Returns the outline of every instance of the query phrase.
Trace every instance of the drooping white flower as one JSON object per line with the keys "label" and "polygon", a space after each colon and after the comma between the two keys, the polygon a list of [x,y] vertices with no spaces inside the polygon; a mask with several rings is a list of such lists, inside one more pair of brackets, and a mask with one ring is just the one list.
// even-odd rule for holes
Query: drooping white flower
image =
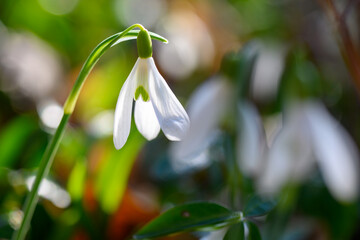
{"label": "drooping white flower", "polygon": [[334,197],[345,202],[355,201],[359,194],[359,168],[357,147],[349,135],[345,130],[326,110],[321,104],[318,103],[308,104],[306,111],[310,130],[312,134],[312,140],[314,148],[314,154],[325,182]]}
{"label": "drooping white flower", "polygon": [[114,134],[113,138],[116,149],[119,149],[123,147],[129,135],[131,124],[131,117],[133,100],[136,100],[135,105],[134,116],[136,125],[139,131],[146,139],[151,140],[157,136],[161,128],[168,139],[174,141],[181,140],[189,128],[190,123],[188,115],[157,69],[152,57],[144,58],[139,57],[123,86],[120,92],[115,111],[114,130]]}
{"label": "drooping white flower", "polygon": [[308,101],[294,106],[284,127],[277,137],[269,152],[267,166],[259,182],[260,187],[262,191],[271,192],[277,192],[285,184],[290,181],[298,182],[305,179],[317,164],[327,186],[329,190],[336,199],[343,202],[350,202],[356,200],[359,194],[359,184],[358,153],[354,143],[346,132],[327,111],[324,106],[319,103]]}
{"label": "drooping white flower", "polygon": [[309,130],[304,119],[303,107],[296,105],[291,108],[285,110],[285,116],[285,124],[276,137],[267,154],[267,163],[263,173],[262,174],[259,183],[259,187],[266,193],[274,193],[279,191],[283,186],[285,184],[290,181],[299,182],[303,181],[309,174],[315,164],[314,158],[311,151],[312,145]]}
{"label": "drooping white flower", "polygon": [[244,100],[238,104],[238,114],[240,119],[238,128],[237,151],[237,158],[239,166],[241,170],[245,175],[250,176],[255,176],[259,174],[263,160],[267,151],[267,144],[265,136],[265,131],[261,121],[261,118],[255,106],[251,102]]}
{"label": "drooping white flower", "polygon": [[218,75],[200,85],[193,93],[188,102],[187,109],[191,122],[191,126],[190,129],[184,137],[181,142],[175,142],[171,144],[169,152],[172,166],[177,173],[181,173],[190,170],[202,168],[210,164],[209,149],[210,146],[219,135],[219,127],[221,120],[227,112],[232,99],[232,86],[224,76]]}

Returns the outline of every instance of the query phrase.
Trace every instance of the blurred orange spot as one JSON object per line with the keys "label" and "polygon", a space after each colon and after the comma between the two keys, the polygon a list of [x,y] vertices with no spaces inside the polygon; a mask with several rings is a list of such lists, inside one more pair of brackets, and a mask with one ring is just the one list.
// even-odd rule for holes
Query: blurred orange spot
{"label": "blurred orange spot", "polygon": [[80,229],[78,230],[76,230],[76,232],[74,234],[70,239],[71,240],[89,240],[90,238],[86,232],[84,230]]}
{"label": "blurred orange spot", "polygon": [[95,197],[94,189],[93,187],[94,185],[90,179],[88,179],[85,184],[84,194],[83,201],[84,208],[89,212],[93,212],[97,210],[96,209],[98,205],[97,201]]}
{"label": "blurred orange spot", "polygon": [[156,204],[148,204],[153,201],[150,199],[145,200],[143,196],[128,188],[125,193],[121,204],[119,208],[110,219],[108,228],[107,235],[109,239],[124,239],[134,233],[134,231],[155,217],[160,213],[158,208]]}

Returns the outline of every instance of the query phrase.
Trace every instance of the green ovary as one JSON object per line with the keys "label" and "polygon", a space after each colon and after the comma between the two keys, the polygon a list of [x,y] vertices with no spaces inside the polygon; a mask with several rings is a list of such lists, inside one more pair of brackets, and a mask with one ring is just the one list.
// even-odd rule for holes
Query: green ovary
{"label": "green ovary", "polygon": [[138,99],[141,94],[143,101],[145,101],[146,102],[150,100],[148,92],[147,92],[143,86],[140,86],[136,89],[135,94],[135,100],[139,100]]}

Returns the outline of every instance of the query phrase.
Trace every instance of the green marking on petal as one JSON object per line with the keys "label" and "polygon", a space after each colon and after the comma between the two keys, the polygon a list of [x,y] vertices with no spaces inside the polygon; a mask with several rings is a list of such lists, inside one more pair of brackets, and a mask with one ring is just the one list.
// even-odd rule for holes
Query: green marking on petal
{"label": "green marking on petal", "polygon": [[135,100],[137,100],[141,94],[143,101],[145,101],[146,102],[150,100],[148,92],[147,92],[143,86],[140,86],[136,89],[135,94]]}

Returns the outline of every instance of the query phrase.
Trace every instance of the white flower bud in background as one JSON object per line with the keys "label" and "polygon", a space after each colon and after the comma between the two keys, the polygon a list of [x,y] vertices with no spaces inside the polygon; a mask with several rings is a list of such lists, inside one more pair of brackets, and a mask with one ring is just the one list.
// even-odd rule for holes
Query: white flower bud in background
{"label": "white flower bud in background", "polygon": [[64,73],[61,65],[60,59],[54,49],[42,40],[29,33],[10,33],[0,37],[3,44],[2,43],[0,50],[0,69],[1,79],[0,86],[1,90],[9,94],[16,106],[21,109],[26,108],[23,98],[28,99],[36,103],[50,97],[58,87],[58,83],[60,83]]}
{"label": "white flower bud in background", "polygon": [[261,119],[255,107],[249,101],[244,101],[238,104],[238,111],[239,117],[238,126],[237,153],[237,158],[240,169],[243,173],[249,176],[256,176],[261,170],[267,150],[267,146],[265,134]]}
{"label": "white flower bud in background", "polygon": [[211,144],[219,131],[220,122],[231,105],[232,93],[231,85],[227,80],[220,76],[216,76],[202,84],[195,90],[188,103],[187,110],[191,123],[190,129],[184,137],[182,141],[172,143],[170,149],[171,163],[176,172],[180,172],[196,168],[203,167],[209,164],[208,148]]}
{"label": "white flower bud in background", "polygon": [[308,177],[317,162],[320,171],[329,190],[336,199],[343,202],[352,202],[358,198],[359,178],[358,153],[354,143],[346,132],[327,111],[323,105],[319,103],[309,101],[292,106],[288,117],[285,121],[284,127],[280,132],[269,151],[265,170],[259,181],[260,192],[274,193],[278,192],[286,183],[293,181],[298,182],[303,180]]}
{"label": "white flower bud in background", "polygon": [[314,154],[325,182],[331,193],[339,200],[346,202],[354,201],[358,197],[359,191],[359,166],[358,162],[359,158],[355,144],[345,130],[327,111],[324,106],[318,103],[309,102],[306,106],[306,116],[308,120],[309,127],[311,134]]}

